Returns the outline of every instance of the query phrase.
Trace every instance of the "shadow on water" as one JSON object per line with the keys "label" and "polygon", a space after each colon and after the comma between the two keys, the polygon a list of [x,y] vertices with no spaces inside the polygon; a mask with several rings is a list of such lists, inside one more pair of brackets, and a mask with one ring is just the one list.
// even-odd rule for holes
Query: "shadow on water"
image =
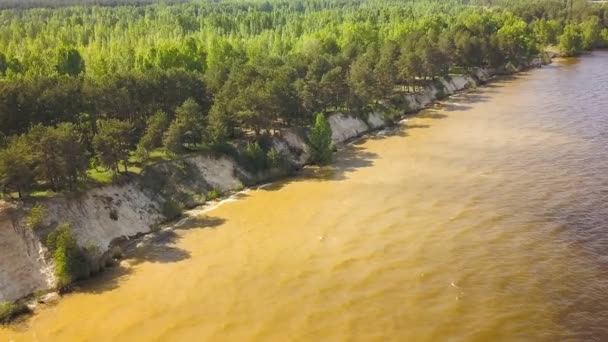
{"label": "shadow on water", "polygon": [[444,119],[448,117],[448,115],[442,113],[438,113],[436,109],[427,109],[422,112],[416,116],[417,118],[426,119]]}
{"label": "shadow on water", "polygon": [[162,230],[145,237],[133,248],[128,253],[128,260],[135,265],[145,262],[160,263],[169,263],[178,262],[190,258],[190,253],[175,246],[184,235],[177,232],[180,230],[203,229],[214,228],[225,223],[226,219],[204,215],[193,215],[185,218],[172,226],[173,229]]}
{"label": "shadow on water", "polygon": [[[362,168],[370,167],[374,165],[373,160],[378,158],[378,154],[366,150],[360,145],[363,145],[366,139],[362,139],[349,146],[344,150],[340,154],[336,161],[336,165],[329,168],[334,168],[330,179],[335,180],[342,180],[346,179],[348,174]],[[320,180],[324,180],[324,178],[321,174]]]}
{"label": "shadow on water", "polygon": [[465,111],[471,109],[473,104],[485,102],[489,101],[492,96],[488,94],[497,93],[489,88],[500,88],[511,82],[509,80],[505,80],[496,82],[500,84],[490,83],[492,84],[485,85],[478,89],[473,89],[463,93],[458,93],[453,95],[448,98],[434,104],[430,107],[419,113],[414,117],[426,119],[443,119],[448,117],[447,112]]}
{"label": "shadow on water", "polygon": [[451,111],[462,111],[466,110],[471,109],[471,106],[464,105],[460,104],[448,103],[442,103],[440,106],[441,110],[450,112]]}
{"label": "shadow on water", "polygon": [[[340,181],[348,179],[348,174],[362,168],[370,167],[374,165],[373,160],[379,156],[375,153],[367,151],[361,145],[366,141],[372,139],[382,139],[386,136],[377,136],[365,137],[361,138],[346,146],[336,154],[336,158],[332,164],[320,167],[307,167],[302,170],[295,176],[291,178],[275,182],[258,189],[264,191],[276,191],[281,189],[290,184],[303,181]],[[405,135],[405,132],[396,129],[395,135]]]}
{"label": "shadow on water", "polygon": [[133,252],[129,254],[128,260],[134,265],[136,265],[144,262],[159,263],[172,263],[181,261],[189,258],[191,254],[187,251],[174,246],[182,237],[173,230],[164,230],[152,235],[152,238],[143,241],[143,246],[136,248]]}
{"label": "shadow on water", "polygon": [[471,104],[486,102],[491,101],[491,94],[496,93],[492,88],[500,88],[504,87],[507,83],[495,85],[493,83],[491,84],[485,85],[478,89],[471,90],[465,93],[456,94],[445,101],[440,102],[440,104],[445,105],[452,106],[446,109],[453,111],[457,110],[464,110],[471,109],[470,103]]}
{"label": "shadow on water", "polygon": [[[215,228],[225,223],[226,220],[223,218],[215,217],[204,215],[198,216],[189,216],[178,222],[171,227],[179,230],[184,230],[204,228]],[[248,194],[240,193],[234,196],[235,198],[240,200],[248,197]]]}
{"label": "shadow on water", "polygon": [[521,77],[529,74],[524,72],[523,73],[512,75],[500,75],[495,77],[491,81],[480,86],[479,88],[463,94],[464,101],[485,102],[491,98],[486,94],[494,94],[498,93],[498,89],[502,88],[509,85]]}
{"label": "shadow on water", "polygon": [[135,240],[127,246],[125,246],[125,252],[126,256],[121,264],[114,267],[108,268],[95,277],[75,284],[74,289],[79,292],[99,294],[117,288],[123,280],[129,276],[133,271],[133,267],[142,263],[173,263],[182,261],[191,257],[191,253],[175,245],[184,237],[178,232],[182,230],[214,228],[225,223],[225,219],[206,215],[188,217],[178,223],[170,229],[162,230]]}
{"label": "shadow on water", "polygon": [[363,146],[368,140],[379,140],[397,136],[402,137],[408,137],[408,130],[429,128],[433,125],[426,123],[409,122],[410,119],[426,119],[439,120],[449,118],[447,112],[465,111],[472,109],[472,104],[489,101],[492,95],[487,95],[489,86],[496,88],[503,87],[516,78],[512,76],[506,76],[481,87],[467,92],[454,94],[447,99],[406,118],[402,123],[394,127],[385,129],[368,136],[360,137],[337,153],[334,163],[327,166],[306,168],[297,175],[289,179],[285,179],[265,186],[258,189],[266,191],[274,191],[279,190],[291,183],[302,181],[339,181],[348,179],[348,174],[362,168],[374,166],[374,159],[378,158],[377,154],[366,150]]}
{"label": "shadow on water", "polygon": [[106,269],[101,273],[94,277],[77,283],[74,286],[75,292],[94,294],[100,294],[104,292],[113,290],[119,287],[122,280],[127,278],[134,271],[129,267],[116,266]]}
{"label": "shadow on water", "polygon": [[[407,123],[401,127],[405,128],[403,129],[406,130],[416,129],[425,128],[430,128],[431,126],[432,125],[424,124],[411,124]],[[408,135],[404,132],[403,135],[404,136]]]}

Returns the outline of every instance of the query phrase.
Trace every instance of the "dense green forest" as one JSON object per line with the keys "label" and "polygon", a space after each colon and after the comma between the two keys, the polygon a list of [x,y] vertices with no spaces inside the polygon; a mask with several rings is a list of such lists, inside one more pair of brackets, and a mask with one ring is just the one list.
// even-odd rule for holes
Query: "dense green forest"
{"label": "dense green forest", "polygon": [[324,115],[338,110],[361,116],[374,107],[405,108],[403,93],[419,91],[438,78],[471,72],[480,67],[495,68],[524,65],[550,46],[556,46],[566,56],[608,45],[608,6],[577,0],[472,0],[468,1],[326,0],[299,0],[183,2],[152,3],[145,0],[95,0],[84,2],[31,0],[25,1],[1,0],[0,9],[0,189],[3,194],[23,196],[36,191],[78,190],[94,181],[108,181],[104,176],[135,172],[152,161],[204,150],[227,149],[233,141],[249,141],[245,152],[263,159],[278,158],[263,142],[264,137],[287,125],[305,127],[315,124],[326,133]]}

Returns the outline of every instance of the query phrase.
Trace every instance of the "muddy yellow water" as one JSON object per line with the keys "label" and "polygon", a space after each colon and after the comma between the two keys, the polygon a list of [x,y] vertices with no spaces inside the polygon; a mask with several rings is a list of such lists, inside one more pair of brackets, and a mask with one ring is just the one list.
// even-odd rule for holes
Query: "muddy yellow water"
{"label": "muddy yellow water", "polygon": [[153,247],[130,260],[131,267],[117,268],[62,299],[58,305],[44,308],[23,323],[0,330],[0,340],[79,341],[508,341],[606,340],[608,333],[608,152],[608,53],[597,53],[575,61],[559,63],[456,96],[406,122],[400,130],[358,142],[339,154],[333,168],[307,171],[300,177],[249,192],[200,216],[196,222],[158,239]]}

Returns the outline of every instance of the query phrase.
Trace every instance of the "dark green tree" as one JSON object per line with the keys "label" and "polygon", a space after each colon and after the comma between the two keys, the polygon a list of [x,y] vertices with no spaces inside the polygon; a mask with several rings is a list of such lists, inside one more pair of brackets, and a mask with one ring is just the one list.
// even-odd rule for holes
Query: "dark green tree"
{"label": "dark green tree", "polygon": [[341,66],[336,66],[323,75],[319,83],[320,96],[323,101],[323,108],[341,109],[346,104],[346,100],[348,96],[349,90],[347,83],[347,78],[346,73]]}
{"label": "dark green tree", "polygon": [[4,76],[5,75],[8,68],[8,62],[5,54],[0,52],[0,74]]}
{"label": "dark green tree", "polygon": [[380,89],[378,86],[378,80],[374,69],[379,57],[377,50],[373,47],[371,45],[367,52],[357,57],[351,65],[348,76],[348,85],[352,95],[351,100],[351,106],[349,106],[351,110],[360,110],[363,108],[353,108],[353,102],[364,107],[369,103],[378,99],[380,95]]}
{"label": "dark green tree", "polygon": [[25,136],[18,136],[10,139],[6,147],[0,151],[0,190],[7,195],[13,192],[18,192],[19,199],[28,193],[35,183],[34,174],[32,170],[33,166],[30,146]]}
{"label": "dark green tree", "polygon": [[108,169],[112,170],[116,174],[120,173],[119,164],[123,163],[125,172],[128,172],[128,163],[133,129],[133,125],[126,121],[122,121],[115,119],[97,120],[97,133],[93,139],[93,143],[97,159],[100,164]]}
{"label": "dark green tree", "polygon": [[60,224],[47,238],[47,245],[52,253],[55,268],[56,286],[62,288],[77,280],[85,278],[89,276],[91,272],[91,265],[84,249],[79,246],[71,228],[68,224]]}
{"label": "dark green tree", "polygon": [[34,163],[34,170],[37,180],[48,184],[52,190],[57,191],[61,188],[61,178],[63,175],[64,162],[60,150],[60,139],[57,131],[52,128],[38,124],[31,129],[27,135],[27,139],[32,151],[32,159]]}
{"label": "dark green tree", "polygon": [[375,74],[377,91],[380,96],[389,96],[392,94],[399,79],[397,66],[396,64],[399,57],[399,49],[397,43],[389,40],[385,42],[380,50],[379,58],[375,66]]}
{"label": "dark green tree", "polygon": [[201,144],[204,124],[201,107],[194,99],[190,98],[175,110],[175,118],[171,123],[167,131],[164,136],[163,143],[166,149],[171,152],[176,153],[183,152],[184,147],[194,147]]}
{"label": "dark green tree", "polygon": [[71,76],[75,76],[81,74],[85,69],[85,63],[79,52],[73,48],[60,47],[56,54],[56,69],[59,74],[66,74]]}
{"label": "dark green tree", "polygon": [[559,45],[561,54],[565,56],[575,56],[579,54],[583,49],[583,41],[580,30],[578,26],[573,24],[569,24],[565,26],[564,31],[560,38],[560,43]]}
{"label": "dark green tree", "polygon": [[148,158],[150,151],[154,149],[162,146],[162,142],[163,136],[170,123],[168,115],[162,111],[157,111],[154,115],[148,118],[144,135],[141,138],[137,147],[137,153],[141,160]]}
{"label": "dark green tree", "polygon": [[592,16],[580,24],[580,29],[582,41],[582,50],[590,50],[596,47],[600,39],[601,27],[600,23],[600,19],[596,16]]}
{"label": "dark green tree", "polygon": [[321,165],[329,163],[332,159],[333,155],[333,147],[331,126],[323,113],[317,113],[314,124],[309,135],[309,141],[311,149],[311,158],[313,162]]}
{"label": "dark green tree", "polygon": [[58,151],[62,165],[61,169],[63,174],[60,178],[62,181],[62,189],[67,184],[68,189],[73,190],[78,181],[86,177],[86,172],[89,167],[89,160],[84,146],[81,142],[78,130],[74,124],[65,122],[58,125],[54,130],[58,140]]}

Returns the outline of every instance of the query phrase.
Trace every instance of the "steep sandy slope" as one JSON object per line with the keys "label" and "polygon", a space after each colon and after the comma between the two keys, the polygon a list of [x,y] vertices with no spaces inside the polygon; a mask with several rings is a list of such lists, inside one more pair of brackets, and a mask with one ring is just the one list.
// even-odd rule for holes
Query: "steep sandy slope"
{"label": "steep sandy slope", "polygon": [[50,287],[54,281],[51,269],[43,257],[44,252],[42,246],[29,228],[19,224],[16,220],[19,215],[15,207],[5,202],[0,202],[0,301],[12,301],[33,292],[38,289]]}

